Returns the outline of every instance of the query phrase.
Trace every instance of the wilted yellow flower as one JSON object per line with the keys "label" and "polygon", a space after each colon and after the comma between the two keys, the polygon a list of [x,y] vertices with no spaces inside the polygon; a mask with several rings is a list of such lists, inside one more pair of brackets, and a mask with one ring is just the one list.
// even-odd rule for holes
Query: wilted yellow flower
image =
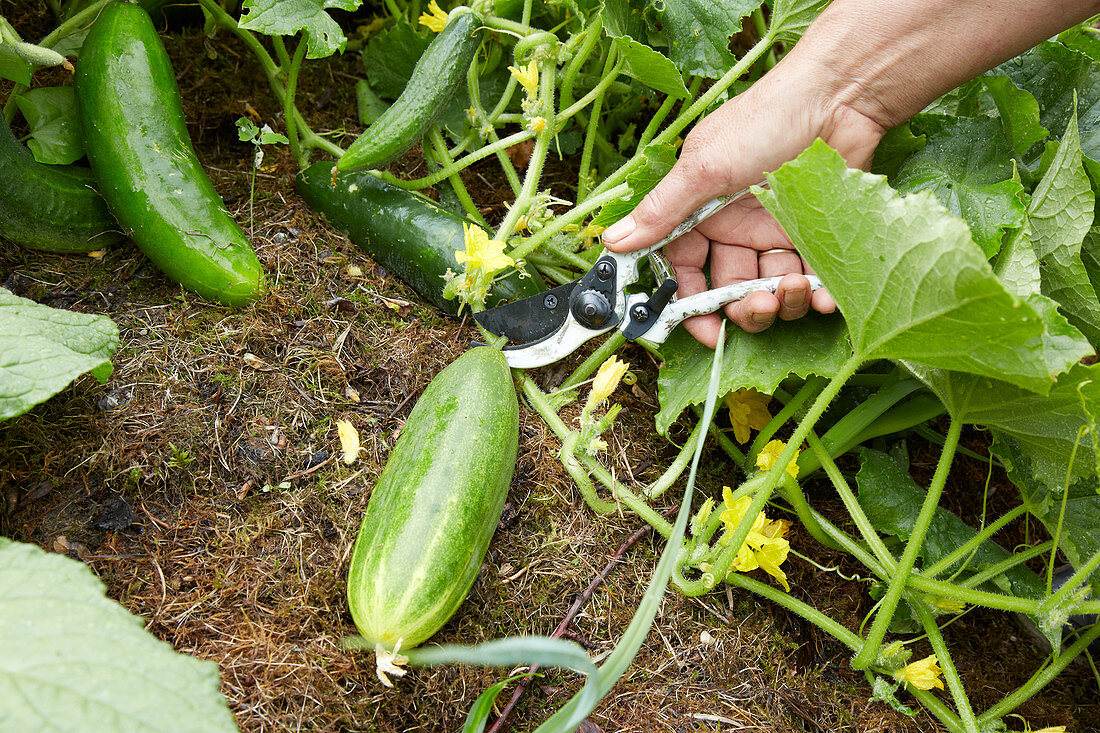
{"label": "wilted yellow flower", "polygon": [[447,23],[448,17],[448,13],[440,8],[436,0],[432,0],[428,7],[428,12],[422,13],[419,19],[419,23],[427,27],[434,32],[438,33],[444,29]]}
{"label": "wilted yellow flower", "polygon": [[966,609],[966,603],[959,601],[929,594],[924,596],[923,601],[938,610],[947,613],[958,614],[963,613]]}
{"label": "wilted yellow flower", "polygon": [[357,431],[350,421],[341,419],[337,421],[338,434],[341,445],[341,450],[344,462],[349,465],[354,463],[357,460],[360,448],[360,439]]}
{"label": "wilted yellow flower", "polygon": [[535,132],[541,132],[546,127],[546,118],[539,116],[530,119],[528,123],[528,130]]}
{"label": "wilted yellow flower", "polygon": [[608,443],[599,437],[595,437],[590,439],[587,446],[587,452],[592,455],[608,448]]}
{"label": "wilted yellow flower", "polygon": [[767,426],[772,417],[767,407],[771,397],[752,388],[743,388],[727,394],[723,401],[729,411],[729,418],[733,428],[735,438],[739,443],[744,444],[749,440],[751,430],[759,431]]}
{"label": "wilted yellow flower", "polygon": [[1032,731],[1032,733],[1066,733],[1066,726],[1060,725],[1059,726],[1045,727],[1042,729]]}
{"label": "wilted yellow flower", "polygon": [[593,404],[598,403],[608,398],[614,391],[629,367],[628,363],[618,361],[617,357],[613,355],[601,365],[593,381],[592,390],[589,400]]}
{"label": "wilted yellow flower", "polygon": [[938,665],[938,658],[933,654],[923,659],[909,664],[894,673],[895,678],[922,690],[930,690],[934,687],[943,690],[944,686],[940,678],[941,670]]}
{"label": "wilted yellow flower", "polygon": [[509,70],[526,91],[529,97],[535,98],[538,94],[539,80],[539,73],[538,66],[535,60],[531,60],[526,67],[522,67],[518,68],[509,66]]}
{"label": "wilted yellow flower", "polygon": [[[762,511],[754,519],[751,527],[733,562],[733,570],[747,572],[760,568],[777,579],[788,593],[790,589],[785,573],[780,566],[788,556],[790,545],[784,537],[790,526],[790,522],[783,520],[769,521]],[[723,499],[727,508],[721,513],[720,518],[726,526],[727,532],[731,532],[737,528],[752,503],[752,497],[744,496],[734,500],[732,493],[728,487],[723,487]]]}
{"label": "wilted yellow flower", "polygon": [[[757,467],[763,471],[770,471],[777,462],[782,451],[786,448],[786,444],[780,440],[773,440],[768,443],[765,446],[757,456],[756,461]],[[792,477],[797,478],[798,474],[798,468],[796,460],[801,450],[796,450],[793,458],[786,468],[787,472],[791,474]]]}
{"label": "wilted yellow flower", "polygon": [[484,273],[493,273],[507,267],[515,264],[514,260],[503,253],[504,242],[489,239],[487,233],[477,225],[471,225],[464,223],[465,239],[465,251],[456,251],[455,256],[458,263],[466,263],[468,269],[480,268]]}
{"label": "wilted yellow flower", "polygon": [[389,679],[388,675],[403,677],[408,671],[402,667],[408,663],[408,656],[398,654],[402,640],[399,638],[392,651],[386,650],[380,643],[376,643],[375,649],[376,657],[376,675],[384,686],[392,688],[393,684]]}
{"label": "wilted yellow flower", "polygon": [[522,232],[528,228],[528,221],[526,216],[520,216],[515,225],[512,232],[517,233]]}
{"label": "wilted yellow flower", "polygon": [[94,259],[102,259],[106,253],[105,248],[100,250],[96,250],[88,253],[88,256]]}

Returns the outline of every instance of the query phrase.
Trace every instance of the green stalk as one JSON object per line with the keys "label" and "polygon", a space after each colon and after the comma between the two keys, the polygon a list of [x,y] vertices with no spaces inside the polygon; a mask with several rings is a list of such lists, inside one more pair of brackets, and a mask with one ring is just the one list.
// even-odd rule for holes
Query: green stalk
{"label": "green stalk", "polygon": [[[721,578],[726,575],[755,518],[759,514],[784,475],[788,475],[786,469],[798,448],[847,380],[858,368],[862,360],[858,355],[851,355],[818,396],[795,430],[771,471],[764,475],[750,505],[738,526],[730,533],[728,542],[716,560],[712,569],[714,578]],[[710,589],[703,579],[685,582],[684,593],[697,595]],[[755,488],[755,482],[750,481],[745,483]]]}
{"label": "green stalk", "polygon": [[715,438],[722,449],[735,463],[740,468],[744,471],[747,463],[747,457],[728,437],[723,431],[712,425],[710,429],[710,434]]}
{"label": "green stalk", "polygon": [[1060,541],[1065,515],[1072,475],[1072,470],[1080,440],[1089,427],[1080,426],[1067,465],[1063,494],[1060,507],[1059,517],[1053,537],[1053,547],[1050,554],[1046,577],[1046,592],[1048,596],[1052,593],[1053,576],[1058,546]]}
{"label": "green stalk", "polygon": [[979,733],[978,723],[972,707],[952,658],[933,615],[923,603],[914,603],[912,606],[925,631],[945,680],[955,702],[964,733]]}
{"label": "green stalk", "polygon": [[814,515],[797,481],[793,477],[789,477],[784,483],[781,489],[784,497],[795,511],[796,515],[801,523],[814,539],[824,546],[837,551],[843,551],[843,548],[830,537]]}
{"label": "green stalk", "polygon": [[[1077,591],[1080,586],[1088,581],[1089,576],[1100,566],[1100,551],[1097,551],[1082,567],[1076,568],[1074,573],[1062,586],[1059,590],[1044,600],[1039,606],[1039,613],[1059,606],[1068,599],[1069,595]],[[1099,605],[1100,602],[1093,602]]]}
{"label": "green stalk", "polygon": [[1005,572],[1047,552],[1053,547],[1053,542],[1049,540],[1041,544],[1013,554],[1008,558],[988,567],[959,583],[959,587],[966,588],[975,588]]}
{"label": "green stalk", "polygon": [[1063,652],[1050,664],[1039,670],[1023,685],[984,712],[978,719],[980,725],[991,725],[1031,698],[1060,674],[1074,659],[1085,651],[1092,642],[1100,636],[1100,624],[1096,624],[1078,638],[1076,642]]}
{"label": "green stalk", "polygon": [[912,532],[881,602],[864,645],[851,662],[854,669],[865,669],[873,664],[901,597],[940,500],[954,456],[954,448],[958,443],[963,421],[952,420],[941,456],[923,504],[914,525]]}
{"label": "green stalk", "polygon": [[[598,86],[599,92],[593,102],[584,140],[579,168],[576,198],[577,203],[582,202],[587,194],[593,149],[600,121],[600,113],[604,95],[605,85],[602,89]],[[617,72],[618,67],[615,49],[611,47],[608,51],[604,66],[604,77],[601,83],[608,82]]]}
{"label": "green stalk", "polygon": [[603,18],[602,14],[597,14],[593,22],[579,34],[581,38],[580,44],[563,73],[563,78],[560,95],[560,107],[569,107],[573,100],[573,90],[576,78],[582,66],[587,62],[600,38],[603,24]]}
{"label": "green stalk", "polygon": [[933,578],[942,573],[971,552],[977,549],[982,543],[991,538],[1004,527],[1026,512],[1026,507],[1018,506],[988,525],[965,543],[921,572],[924,576]]}
{"label": "green stalk", "polygon": [[625,195],[630,191],[628,184],[622,184],[609,190],[598,196],[592,195],[582,203],[571,208],[567,213],[557,216],[530,237],[522,241],[509,255],[515,259],[522,259],[570,224],[580,224],[589,214],[602,206],[607,202]]}
{"label": "green stalk", "polygon": [[527,130],[522,130],[491,144],[480,148],[460,158],[453,163],[430,175],[414,179],[404,180],[398,178],[387,172],[380,172],[379,177],[394,185],[407,190],[417,190],[432,186],[496,152],[503,150],[519,142],[535,137],[535,133]]}
{"label": "green stalk", "polygon": [[575,453],[580,434],[575,432],[570,432],[570,434],[564,437],[559,455],[561,460],[567,471],[576,483],[589,507],[598,514],[608,514],[615,511],[617,504],[613,502],[606,502],[599,498],[589,475],[576,459]]}
{"label": "green stalk", "polygon": [[693,429],[684,445],[666,471],[648,487],[642,492],[645,497],[651,500],[659,497],[675,482],[687,467],[694,452],[696,444],[703,434],[703,423],[701,419]]}
{"label": "green stalk", "polygon": [[[513,233],[520,216],[529,209],[538,193],[538,187],[550,144],[554,137],[555,121],[554,107],[556,74],[555,62],[548,58],[541,66],[540,72],[539,107],[539,116],[545,117],[545,125],[537,135],[534,148],[527,169],[521,191],[509,208],[494,238],[505,243]],[[513,254],[513,259],[519,259]]]}
{"label": "green stalk", "polygon": [[[489,133],[489,143],[500,141],[494,126],[488,122],[488,117],[480,102],[480,84],[478,74],[478,63],[471,63],[467,76],[467,84],[468,96],[471,107],[475,112],[475,127],[483,122],[488,125]],[[498,150],[495,154],[508,181],[514,195],[518,195],[521,185],[518,174],[510,158],[504,150]],[[452,154],[448,152],[447,161],[453,163]]]}
{"label": "green stalk", "polygon": [[[456,173],[447,179],[464,209],[472,220],[485,229],[490,227],[472,199],[460,176]],[[427,136],[436,155],[443,168],[453,163],[445,141],[437,125],[432,125],[428,131]]]}
{"label": "green stalk", "polygon": [[882,565],[890,571],[895,570],[896,560],[885,545],[856,498],[846,480],[820,440],[811,429],[807,434],[807,442],[820,462],[864,540]]}
{"label": "green stalk", "polygon": [[769,600],[789,610],[813,624],[853,650],[858,650],[862,641],[860,637],[813,607],[776,588],[739,573],[733,573],[724,580],[728,584],[748,590]]}
{"label": "green stalk", "polygon": [[307,161],[302,160],[302,153],[297,133],[295,110],[295,100],[297,79],[300,66],[304,58],[309,36],[307,30],[302,35],[295,49],[294,55],[288,67],[286,90],[283,100],[284,117],[287,130],[287,136],[292,156],[300,168],[306,167]]}
{"label": "green stalk", "polygon": [[558,389],[558,393],[563,393],[578,385],[587,379],[616,351],[627,341],[620,330],[616,330],[565,379]]}
{"label": "green stalk", "polygon": [[774,436],[778,430],[800,410],[807,400],[819,393],[828,380],[815,376],[806,381],[796,393],[760,432],[751,444],[748,453],[749,458],[755,457]]}

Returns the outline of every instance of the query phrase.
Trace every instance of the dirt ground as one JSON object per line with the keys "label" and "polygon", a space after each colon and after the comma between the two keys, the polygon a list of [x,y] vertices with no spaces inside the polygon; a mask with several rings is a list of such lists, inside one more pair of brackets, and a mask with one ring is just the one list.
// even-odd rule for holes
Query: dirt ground
{"label": "dirt ground", "polygon": [[[87,377],[0,429],[0,487],[5,499],[0,531],[82,560],[105,582],[110,596],[146,619],[148,629],[180,651],[218,662],[225,695],[245,731],[456,731],[475,697],[509,671],[451,667],[415,670],[390,691],[377,682],[371,656],[341,650],[341,638],[354,633],[344,594],[348,553],[375,479],[414,401],[434,374],[465,350],[477,333],[465,323],[446,319],[313,214],[292,191],[293,164],[286,151],[269,155],[249,202],[250,149],[237,141],[234,122],[249,106],[277,130],[282,119],[246,49],[225,33],[211,39],[191,29],[168,37],[198,154],[235,217],[249,233],[273,287],[261,302],[236,310],[204,303],[168,281],[128,242],[112,248],[102,260],[31,253],[0,240],[0,285],[54,307],[111,315],[122,332],[114,373],[105,387]],[[797,617],[745,592],[726,588],[695,600],[669,594],[632,669],[590,719],[603,731],[932,731],[938,728],[927,713],[911,718],[869,698],[870,686],[848,666],[849,653]],[[521,407],[520,455],[505,514],[469,599],[435,640],[469,643],[516,634],[550,634],[573,601],[641,522],[633,516],[595,517],[555,458],[558,444],[536,415]],[[976,707],[984,707],[1026,679],[1044,660],[1011,617],[976,611],[948,627],[947,637]],[[624,407],[607,460],[619,476],[641,483],[657,477],[676,449],[654,433],[657,366],[644,350],[626,349],[639,383],[616,394]],[[597,656],[613,647],[636,607],[663,545],[647,536],[632,548],[571,624],[569,635]],[[1063,724],[1075,732],[1100,730],[1097,684],[1087,666],[1078,664],[1018,711],[1034,728]],[[349,57],[306,66],[299,104],[317,130],[354,129],[352,85],[360,67]],[[791,559],[789,572],[793,593],[855,628],[871,607],[866,585]],[[534,680],[511,717],[513,731],[530,731],[579,686],[573,675],[549,673]],[[985,463],[962,461],[945,496],[964,517],[979,512]],[[733,470],[716,447],[708,445],[698,491],[717,496]],[[336,460],[338,417],[355,423],[366,451],[353,467]],[[791,546],[850,577],[856,565],[817,545],[796,527]],[[488,168],[468,172],[469,183],[491,219],[501,208]],[[908,445],[916,469],[931,471],[935,451],[912,437]],[[1014,490],[995,473],[993,510]],[[811,499],[839,517],[839,504],[811,486]],[[551,366],[537,377],[549,385],[564,374]],[[981,435],[971,435],[970,448],[984,452]],[[570,161],[557,167],[566,186]],[[686,438],[685,423],[672,436]]]}

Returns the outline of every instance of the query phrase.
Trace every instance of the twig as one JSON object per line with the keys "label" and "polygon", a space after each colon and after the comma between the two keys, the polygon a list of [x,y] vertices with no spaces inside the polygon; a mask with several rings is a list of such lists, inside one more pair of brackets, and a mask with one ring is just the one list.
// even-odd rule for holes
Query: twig
{"label": "twig", "polygon": [[[620,562],[624,554],[635,544],[654,528],[647,524],[637,530],[627,539],[583,592],[579,595],[555,630],[551,635],[552,638],[561,638],[579,611]],[[511,698],[494,723],[489,729],[487,733],[501,733],[510,714],[524,693],[528,683],[539,669],[539,664],[532,665],[527,675],[518,682]],[[673,505],[662,514],[667,519],[674,515],[678,508]]]}

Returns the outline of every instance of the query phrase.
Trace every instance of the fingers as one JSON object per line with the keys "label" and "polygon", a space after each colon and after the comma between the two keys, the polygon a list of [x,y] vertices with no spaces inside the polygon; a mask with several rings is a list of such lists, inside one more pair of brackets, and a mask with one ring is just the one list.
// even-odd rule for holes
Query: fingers
{"label": "fingers", "polygon": [[654,189],[650,191],[628,216],[607,228],[602,235],[603,244],[612,251],[621,252],[631,251],[652,245],[666,235],[698,207],[716,195],[687,172],[688,165],[682,158]]}

